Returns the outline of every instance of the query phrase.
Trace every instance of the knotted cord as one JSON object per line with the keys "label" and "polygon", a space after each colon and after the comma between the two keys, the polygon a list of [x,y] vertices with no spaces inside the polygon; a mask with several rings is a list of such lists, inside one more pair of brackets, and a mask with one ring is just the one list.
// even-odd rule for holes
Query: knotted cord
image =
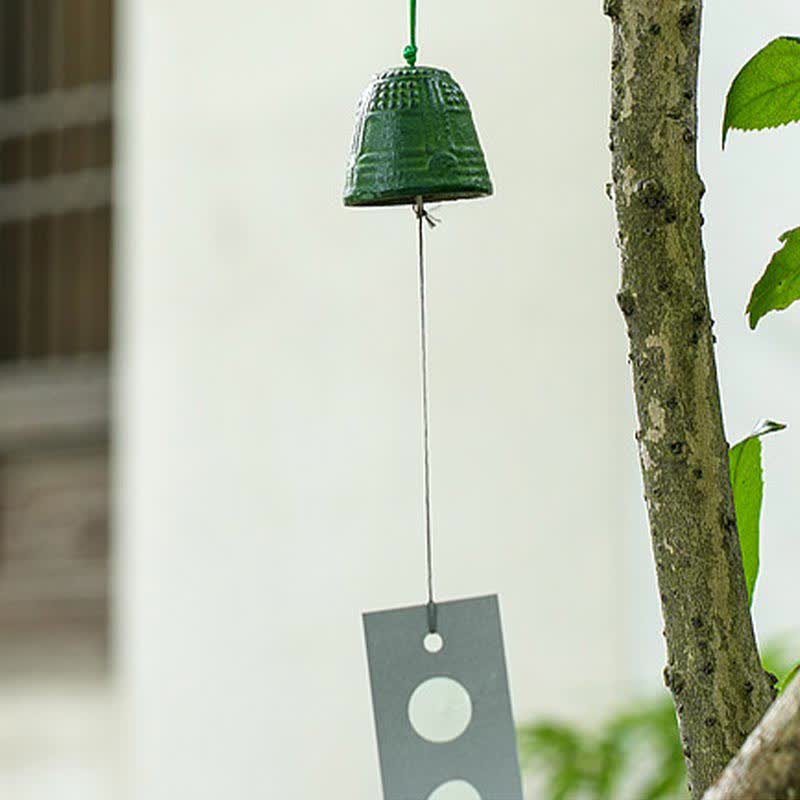
{"label": "knotted cord", "polygon": [[416,59],[418,51],[416,40],[416,0],[409,0],[409,13],[410,43],[403,49],[403,56],[410,67],[414,67],[416,63]]}

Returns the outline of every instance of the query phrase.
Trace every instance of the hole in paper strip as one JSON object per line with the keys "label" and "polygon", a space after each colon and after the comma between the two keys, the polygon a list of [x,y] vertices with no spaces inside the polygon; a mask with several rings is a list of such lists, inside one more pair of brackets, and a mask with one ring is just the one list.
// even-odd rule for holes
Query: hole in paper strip
{"label": "hole in paper strip", "polygon": [[441,676],[428,679],[417,687],[410,697],[408,708],[408,716],[414,730],[424,739],[437,743],[452,741],[462,735],[471,721],[472,711],[471,699],[465,688],[458,682],[448,677]]}
{"label": "hole in paper strip", "polygon": [[444,642],[440,634],[436,633],[428,633],[424,638],[423,643],[427,652],[434,654],[439,652],[442,650]]}
{"label": "hole in paper strip", "polygon": [[481,800],[481,797],[477,790],[468,782],[461,780],[453,780],[441,785],[430,794],[428,800]]}

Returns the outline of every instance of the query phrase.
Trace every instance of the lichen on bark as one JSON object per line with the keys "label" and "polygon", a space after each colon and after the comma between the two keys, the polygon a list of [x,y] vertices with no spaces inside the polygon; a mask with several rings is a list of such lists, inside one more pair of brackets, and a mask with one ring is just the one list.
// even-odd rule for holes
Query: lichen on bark
{"label": "lichen on bark", "polygon": [[696,164],[697,110],[696,101],[702,3],[698,0],[606,0],[605,11],[613,22],[611,137],[613,184],[622,272],[618,302],[627,326],[639,429],[637,437],[667,644],[667,665],[663,673],[676,705],[692,795],[699,799],[740,747],[773,699],[772,682],[761,666],[749,611],[736,525],[719,394],[702,241],[701,200],[704,190]]}

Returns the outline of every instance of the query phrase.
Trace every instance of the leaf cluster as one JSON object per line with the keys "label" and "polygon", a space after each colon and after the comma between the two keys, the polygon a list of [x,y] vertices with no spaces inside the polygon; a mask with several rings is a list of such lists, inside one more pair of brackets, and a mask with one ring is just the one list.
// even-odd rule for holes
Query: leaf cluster
{"label": "leaf cluster", "polygon": [[546,787],[544,796],[551,800],[621,800],[624,796],[636,800],[675,800],[686,798],[686,776],[674,707],[668,695],[664,694],[656,699],[641,703],[638,707],[617,712],[591,731],[563,721],[543,720],[522,728],[519,733],[520,752],[525,769],[538,771],[544,779]]}
{"label": "leaf cluster", "polygon": [[[722,140],[724,148],[729,131],[735,129],[750,131],[776,127],[800,120],[800,38],[783,36],[774,40],[753,56],[742,68],[734,79],[727,95],[723,123]],[[764,273],[753,289],[746,309],[751,329],[755,328],[761,318],[771,311],[783,310],[800,298],[800,228],[794,228],[779,237],[783,245],[772,257]]]}
{"label": "leaf cluster", "polygon": [[[557,720],[540,720],[521,727],[518,733],[520,756],[527,773],[536,773],[544,783],[543,800],[684,800],[688,798],[685,764],[674,707],[669,695],[662,691],[656,696],[617,711],[593,727]],[[800,669],[800,664],[789,667],[787,642],[774,642],[764,648],[763,663],[766,670],[780,677],[777,688],[782,689]]]}

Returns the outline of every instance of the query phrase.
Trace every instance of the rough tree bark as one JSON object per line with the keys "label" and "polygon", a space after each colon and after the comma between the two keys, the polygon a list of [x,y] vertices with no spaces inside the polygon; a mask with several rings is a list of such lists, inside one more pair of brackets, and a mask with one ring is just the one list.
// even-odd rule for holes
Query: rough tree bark
{"label": "rough tree bark", "polygon": [[705,794],[703,800],[796,800],[800,797],[800,678],[796,678],[768,711],[758,726],[748,738],[739,753],[726,768],[713,788]]}
{"label": "rough tree bark", "polygon": [[664,673],[676,705],[692,795],[700,799],[740,747],[773,699],[772,681],[761,667],[748,606],[728,469],[727,447],[722,420],[702,246],[700,202],[704,189],[696,167],[697,108],[696,100],[702,0],[606,0],[605,9],[613,24],[611,140],[614,191],[623,282],[617,299],[627,325],[639,427],[637,435],[664,621],[668,660]]}

